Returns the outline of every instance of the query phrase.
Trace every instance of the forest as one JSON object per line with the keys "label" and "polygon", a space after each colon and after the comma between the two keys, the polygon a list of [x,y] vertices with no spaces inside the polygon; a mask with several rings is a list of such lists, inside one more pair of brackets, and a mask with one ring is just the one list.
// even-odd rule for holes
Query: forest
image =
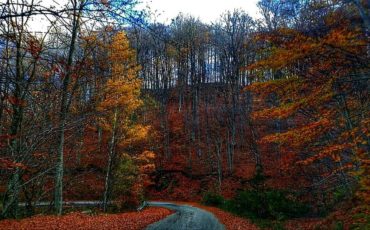
{"label": "forest", "polygon": [[[168,24],[157,22],[155,13],[148,10],[137,10],[137,0],[68,0],[52,8],[45,1],[27,0],[0,0],[0,229],[142,229],[171,215],[174,211],[164,207],[144,207],[152,201],[173,202],[179,205],[192,205],[213,214],[226,229],[370,229],[370,160],[369,156],[370,120],[369,85],[370,27],[369,0],[258,0],[260,18],[254,18],[241,9],[226,11],[214,22],[206,23],[191,15],[181,13]],[[45,28],[35,30],[35,21],[41,17]],[[79,201],[82,207],[74,206]]]}

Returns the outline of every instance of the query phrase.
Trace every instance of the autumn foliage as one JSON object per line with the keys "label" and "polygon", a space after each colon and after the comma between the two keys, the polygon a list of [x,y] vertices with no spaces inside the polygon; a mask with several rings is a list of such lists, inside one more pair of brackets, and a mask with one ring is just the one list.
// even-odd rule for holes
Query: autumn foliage
{"label": "autumn foliage", "polygon": [[[318,217],[328,212],[341,217],[346,226],[351,224],[348,218],[368,210],[362,206],[370,202],[369,117],[369,1],[325,0],[311,1],[260,0],[258,6],[262,14],[257,20],[241,10],[225,12],[216,22],[208,25],[193,17],[181,14],[167,25],[155,22],[144,26],[119,24],[126,20],[115,21],[124,8],[116,14],[111,11],[116,7],[133,4],[137,1],[103,1],[91,4],[87,1],[71,1],[72,10],[65,8],[66,18],[72,17],[73,23],[66,23],[62,17],[57,23],[62,29],[50,25],[50,35],[43,37],[33,35],[25,18],[28,14],[13,12],[0,25],[0,69],[0,196],[4,202],[0,206],[1,218],[16,218],[38,214],[37,203],[41,201],[52,201],[54,197],[57,214],[62,214],[62,200],[102,200],[103,212],[133,210],[145,200],[200,201],[210,194],[221,200],[219,207],[226,201],[232,201],[240,215],[256,211],[256,218],[283,220],[297,215],[283,215],[272,206],[289,209],[287,202],[294,201],[309,209],[300,216]],[[21,221],[1,221],[0,227],[25,228],[50,225],[68,229],[74,222],[76,228],[120,228],[137,229],[168,215],[169,211],[161,209],[148,209],[141,213],[89,216],[75,212],[62,217],[41,216]],[[230,229],[255,228],[249,222],[218,209],[202,207],[212,212]],[[307,219],[304,228],[310,228],[321,221],[326,225],[328,220]],[[343,202],[351,203],[347,216],[336,209]],[[0,5],[4,15],[12,11],[13,1]],[[98,13],[107,17],[89,25],[92,13]],[[253,210],[247,210],[246,200],[250,203],[254,202]],[[294,226],[296,222],[290,221],[287,226]],[[30,12],[43,13],[43,9]]]}
{"label": "autumn foliage", "polygon": [[[261,138],[260,143],[266,145],[274,143],[284,156],[283,168],[289,170],[295,167],[303,167],[309,170],[317,170],[313,164],[318,164],[320,168],[319,174],[326,178],[345,172],[359,172],[357,167],[368,168],[367,160],[364,154],[366,152],[368,129],[366,125],[367,118],[360,116],[369,112],[365,109],[368,102],[363,100],[367,93],[361,87],[366,83],[356,78],[361,78],[360,72],[367,68],[365,48],[366,42],[358,28],[353,27],[337,13],[331,15],[342,23],[333,25],[329,24],[327,31],[319,36],[312,37],[301,32],[289,30],[280,30],[270,35],[257,37],[275,46],[270,49],[268,58],[260,60],[248,67],[257,71],[268,68],[279,72],[282,76],[277,79],[251,85],[246,89],[255,92],[258,99],[256,103],[258,110],[253,113],[254,119],[264,121],[273,119],[277,123],[282,124],[282,128]],[[273,95],[276,105],[266,105],[266,101]],[[360,87],[355,93],[352,89],[356,87]],[[344,178],[346,184],[350,183],[348,178]],[[367,195],[362,197],[366,199]]]}
{"label": "autumn foliage", "polygon": [[161,208],[148,208],[140,212],[135,212],[119,214],[107,214],[89,215],[81,213],[70,213],[61,217],[53,216],[36,216],[18,221],[14,220],[6,220],[0,221],[0,228],[4,230],[19,229],[19,230],[34,229],[45,229],[43,230],[62,229],[66,230],[73,229],[87,229],[91,230],[110,229],[135,230],[141,230],[149,225],[162,219],[173,213],[169,210]]}

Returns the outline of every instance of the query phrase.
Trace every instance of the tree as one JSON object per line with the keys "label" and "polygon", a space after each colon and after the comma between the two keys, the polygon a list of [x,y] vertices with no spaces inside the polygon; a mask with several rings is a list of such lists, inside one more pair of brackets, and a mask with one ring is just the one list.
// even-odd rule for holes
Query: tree
{"label": "tree", "polygon": [[128,39],[123,32],[119,32],[113,36],[112,41],[108,48],[109,54],[109,68],[110,78],[105,85],[103,95],[99,95],[104,98],[99,104],[98,109],[102,114],[100,121],[101,126],[108,130],[111,136],[110,139],[108,157],[108,161],[105,180],[105,189],[103,199],[103,208],[106,211],[111,189],[112,171],[117,155],[117,145],[126,138],[127,132],[133,124],[132,117],[133,113],[141,106],[142,102],[140,98],[141,81],[138,77],[139,66],[136,63],[136,53],[130,48]]}
{"label": "tree", "polygon": [[[70,19],[71,27],[71,36],[69,46],[68,55],[64,71],[64,75],[61,92],[60,111],[59,124],[58,131],[59,129],[58,138],[58,151],[57,149],[58,160],[56,165],[55,184],[55,210],[58,215],[62,214],[63,186],[63,162],[65,129],[70,105],[73,98],[69,96],[74,94],[75,87],[70,87],[71,78],[73,74],[75,61],[74,60],[76,44],[80,30],[81,23],[82,18],[86,15],[93,17],[97,20],[96,16],[102,16],[94,13],[104,12],[112,16],[114,20],[121,20],[123,16],[119,15],[126,9],[129,14],[132,6],[136,4],[136,0],[120,1],[112,1],[107,4],[103,2],[97,4],[93,1],[87,0],[70,0],[71,10],[70,14],[73,17]],[[89,15],[90,11],[93,13]]]}
{"label": "tree", "polygon": [[[353,178],[346,172],[357,171],[359,165],[367,169],[368,142],[366,129],[361,128],[366,122],[365,114],[369,103],[365,87],[367,79],[362,77],[364,72],[368,71],[368,65],[365,60],[367,55],[363,48],[366,44],[362,33],[354,26],[349,23],[349,19],[343,16],[341,9],[333,9],[332,12],[325,15],[327,24],[320,28],[321,34],[314,34],[298,28],[279,28],[269,33],[261,33],[259,38],[270,44],[267,58],[263,58],[250,66],[251,69],[263,71],[269,70],[280,71],[279,78],[268,79],[264,82],[254,84],[248,88],[261,96],[260,103],[265,103],[271,94],[275,94],[279,99],[279,103],[254,112],[254,119],[267,121],[276,118],[283,120],[287,129],[282,132],[273,132],[260,139],[261,144],[275,143],[283,153],[284,164],[287,170],[292,170],[294,165],[306,165],[307,174],[314,173],[312,183],[321,186],[327,177],[337,177],[339,181],[331,186],[344,185],[350,195],[352,189]],[[312,11],[316,10],[315,5],[310,5]],[[311,165],[317,163],[316,167]]]}
{"label": "tree", "polygon": [[[3,136],[9,141],[6,147],[7,157],[12,162],[14,171],[8,182],[8,188],[4,197],[3,209],[1,215],[5,217],[17,217],[18,211],[18,201],[21,188],[21,176],[25,168],[25,163],[29,158],[28,152],[24,150],[24,138],[22,135],[22,130],[27,103],[28,95],[31,91],[31,86],[37,80],[38,68],[41,62],[41,56],[43,49],[45,37],[38,38],[32,35],[27,29],[27,27],[31,16],[24,12],[34,12],[36,8],[33,3],[28,4],[27,1],[22,1],[18,4],[8,0],[7,4],[1,4],[3,14],[13,15],[19,15],[13,19],[8,18],[0,23],[0,30],[3,34],[1,38],[5,45],[2,47],[2,68],[4,79],[1,83],[1,88],[0,127],[0,137],[3,130],[8,129],[8,134]],[[10,109],[11,119],[9,126],[7,127],[6,121],[3,117],[3,113],[9,105]]]}
{"label": "tree", "polygon": [[[249,107],[244,102],[250,100],[247,98],[243,101],[243,95],[240,95],[240,91],[242,87],[248,84],[250,80],[248,74],[242,67],[248,65],[248,60],[251,55],[252,42],[248,39],[253,32],[253,19],[243,11],[236,10],[232,12],[227,12],[221,16],[221,19],[215,29],[214,41],[219,55],[221,73],[220,73],[223,83],[225,84],[224,97],[225,110],[227,111],[227,121],[226,121],[228,129],[227,148],[227,154],[229,171],[232,173],[233,169],[235,149],[237,145],[236,140],[237,133],[242,134],[241,130],[244,129],[240,126],[247,124],[252,124],[249,122],[242,124],[243,120],[248,120],[248,115],[244,119],[238,120],[241,116],[241,114],[248,114],[243,108]],[[260,165],[258,154],[255,154],[257,165]],[[245,95],[248,97],[251,95]],[[238,128],[238,122],[240,125]]]}

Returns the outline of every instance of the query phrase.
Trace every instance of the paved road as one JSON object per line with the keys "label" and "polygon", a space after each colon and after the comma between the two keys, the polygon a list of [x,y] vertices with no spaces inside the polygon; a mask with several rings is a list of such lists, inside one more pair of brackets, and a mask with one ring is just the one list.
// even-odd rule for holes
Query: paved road
{"label": "paved road", "polygon": [[172,203],[160,202],[147,202],[148,206],[162,207],[170,209],[177,212],[160,221],[150,225],[145,230],[224,230],[224,227],[213,214],[198,208],[186,205],[177,205]]}
{"label": "paved road", "polygon": [[[167,208],[175,211],[175,213],[160,221],[150,225],[145,230],[225,230],[225,228],[218,220],[213,214],[198,208],[186,205],[179,205],[171,203],[165,202],[155,202],[147,202],[141,207],[137,210],[141,210],[145,205],[150,206]],[[66,206],[97,206],[101,205],[101,201],[72,201],[70,202],[64,202],[63,205]],[[35,206],[49,206],[51,202],[38,202]],[[20,206],[25,206],[25,203],[20,203]]]}

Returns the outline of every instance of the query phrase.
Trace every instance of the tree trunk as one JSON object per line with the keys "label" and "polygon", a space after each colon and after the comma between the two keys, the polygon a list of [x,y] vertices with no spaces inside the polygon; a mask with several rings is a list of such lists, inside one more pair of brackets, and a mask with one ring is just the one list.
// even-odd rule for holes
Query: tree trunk
{"label": "tree trunk", "polygon": [[217,161],[217,167],[218,181],[219,191],[221,191],[222,181],[222,140],[217,139],[216,144]]}
{"label": "tree trunk", "polygon": [[73,17],[73,21],[72,36],[69,51],[67,65],[67,71],[63,83],[59,122],[58,133],[58,140],[57,157],[55,179],[55,187],[54,202],[55,211],[57,215],[62,215],[63,197],[63,184],[64,162],[63,156],[64,150],[64,142],[65,128],[67,120],[67,115],[69,110],[68,95],[68,89],[71,79],[73,58],[75,50],[75,46],[78,32],[80,19],[83,7],[83,3],[80,3],[79,9],[75,8]]}
{"label": "tree trunk", "polygon": [[103,211],[105,212],[107,211],[107,207],[109,200],[110,193],[111,187],[111,177],[113,165],[113,159],[115,155],[116,134],[116,133],[118,121],[118,109],[116,109],[114,113],[113,123],[112,130],[112,135],[109,147],[109,151],[107,169],[105,179],[105,187],[103,197]]}
{"label": "tree trunk", "polygon": [[[18,202],[20,179],[20,170],[18,166],[15,170],[8,183],[8,188],[4,198],[3,205],[2,216],[10,218],[16,218],[18,213]],[[19,135],[23,118],[23,106],[17,103],[13,105],[13,114],[12,121],[10,129],[10,136],[14,138],[10,142],[9,149],[8,149],[14,162],[17,163],[20,152],[20,139]],[[16,82],[14,92],[14,98],[20,100],[22,96],[21,97],[22,86],[22,75],[23,77],[22,68],[21,51],[22,35],[16,45],[17,50],[16,53]]]}

